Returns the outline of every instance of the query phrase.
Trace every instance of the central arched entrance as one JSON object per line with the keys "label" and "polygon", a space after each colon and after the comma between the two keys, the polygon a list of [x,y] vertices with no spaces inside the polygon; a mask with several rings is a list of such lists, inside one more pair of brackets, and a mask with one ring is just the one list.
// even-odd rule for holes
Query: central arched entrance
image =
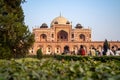
{"label": "central arched entrance", "polygon": [[69,46],[65,45],[67,46],[64,46],[64,53],[69,53],[70,51],[69,50]]}
{"label": "central arched entrance", "polygon": [[68,33],[66,31],[62,30],[58,32],[57,37],[57,41],[68,41]]}

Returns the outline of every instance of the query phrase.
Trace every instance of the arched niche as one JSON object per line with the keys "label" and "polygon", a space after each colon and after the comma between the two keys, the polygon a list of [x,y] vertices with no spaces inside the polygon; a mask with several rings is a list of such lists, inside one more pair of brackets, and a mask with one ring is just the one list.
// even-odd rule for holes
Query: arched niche
{"label": "arched niche", "polygon": [[80,34],[79,37],[81,41],[85,41],[86,39],[85,40],[85,35],[84,34]]}
{"label": "arched niche", "polygon": [[40,41],[47,41],[47,35],[45,34],[41,34],[40,37]]}

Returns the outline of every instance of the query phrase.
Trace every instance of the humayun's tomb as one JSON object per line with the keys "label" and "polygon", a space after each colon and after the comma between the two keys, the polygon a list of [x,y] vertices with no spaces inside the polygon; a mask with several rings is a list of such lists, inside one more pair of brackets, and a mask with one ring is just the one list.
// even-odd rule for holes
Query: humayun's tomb
{"label": "humayun's tomb", "polygon": [[[72,26],[71,22],[64,17],[60,15],[61,16],[56,17],[51,23],[50,27],[48,27],[46,23],[44,23],[38,28],[33,28],[33,32],[35,36],[35,40],[34,44],[32,48],[32,53],[30,54],[36,54],[36,52],[40,47],[44,55],[45,54],[54,54],[52,53],[60,54],[66,51],[67,52],[69,53],[75,51],[73,52],[77,53],[79,48],[80,48],[80,45],[83,45],[85,50],[86,50],[87,53],[90,49],[90,48],[94,47],[99,50],[101,51],[103,46],[103,42],[105,41],[92,41],[91,38],[91,29],[89,28],[85,28],[80,24],[76,24],[76,27]],[[117,50],[118,47],[120,47],[120,41],[109,41],[110,47],[114,46]]]}

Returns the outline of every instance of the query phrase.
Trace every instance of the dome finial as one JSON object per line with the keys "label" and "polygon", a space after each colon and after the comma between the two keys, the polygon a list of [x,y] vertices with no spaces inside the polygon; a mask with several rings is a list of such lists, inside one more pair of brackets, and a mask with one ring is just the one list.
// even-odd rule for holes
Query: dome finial
{"label": "dome finial", "polygon": [[61,16],[61,11],[60,13],[60,18]]}

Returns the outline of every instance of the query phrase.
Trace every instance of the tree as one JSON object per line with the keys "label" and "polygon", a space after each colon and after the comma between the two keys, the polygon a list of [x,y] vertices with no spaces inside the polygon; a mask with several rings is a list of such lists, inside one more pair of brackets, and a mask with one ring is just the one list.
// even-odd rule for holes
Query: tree
{"label": "tree", "polygon": [[111,47],[110,46],[106,38],[103,44],[103,51],[104,49],[103,55],[106,55],[107,50]]}
{"label": "tree", "polygon": [[43,54],[41,48],[37,50],[37,57],[38,59],[42,58]]}
{"label": "tree", "polygon": [[[34,35],[29,31],[28,26],[25,25],[24,20],[23,10],[22,9],[21,4],[25,2],[25,0],[0,0],[0,51],[2,48],[3,52],[0,52],[0,56],[1,55],[7,52],[6,56],[8,53],[11,55],[8,57],[15,57],[24,56],[28,53],[29,49],[32,45],[34,41]],[[8,51],[9,49],[9,52]]]}

